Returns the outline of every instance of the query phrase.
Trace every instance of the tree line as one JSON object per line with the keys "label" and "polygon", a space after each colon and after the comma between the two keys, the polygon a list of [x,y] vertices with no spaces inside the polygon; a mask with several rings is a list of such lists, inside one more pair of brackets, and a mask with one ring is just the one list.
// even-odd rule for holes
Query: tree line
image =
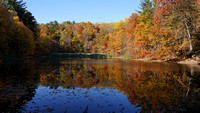
{"label": "tree line", "polygon": [[77,23],[69,21],[65,21],[61,23],[54,21],[44,24],[38,24],[30,12],[26,10],[25,3],[21,0],[20,1],[14,0],[5,0],[1,2],[0,9],[1,15],[0,24],[1,22],[0,32],[0,54],[7,55],[16,55],[20,56],[35,55],[40,55],[53,52],[82,53],[105,53],[116,57],[139,58],[144,58],[161,59],[183,57],[190,57],[194,54],[200,54],[200,0],[142,0],[140,6],[140,10],[130,16],[119,22],[105,23],[99,23],[83,22]]}

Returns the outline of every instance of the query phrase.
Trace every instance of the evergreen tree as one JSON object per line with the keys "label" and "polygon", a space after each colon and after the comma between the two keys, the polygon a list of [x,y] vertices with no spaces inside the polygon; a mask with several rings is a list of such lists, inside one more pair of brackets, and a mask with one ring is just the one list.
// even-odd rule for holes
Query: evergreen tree
{"label": "evergreen tree", "polygon": [[35,37],[37,36],[38,26],[36,19],[35,19],[33,15],[32,17],[32,13],[27,10],[26,9],[26,3],[22,0],[16,1],[18,0],[5,0],[5,2],[7,6],[8,9],[14,11],[15,13],[16,11],[19,18],[21,22],[22,21],[24,24],[26,26],[33,32]]}

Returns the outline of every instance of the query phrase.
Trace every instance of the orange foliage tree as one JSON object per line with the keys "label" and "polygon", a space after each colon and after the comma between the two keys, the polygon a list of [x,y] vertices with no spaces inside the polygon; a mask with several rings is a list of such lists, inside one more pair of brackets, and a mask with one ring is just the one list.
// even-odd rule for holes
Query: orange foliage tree
{"label": "orange foliage tree", "polygon": [[9,10],[9,12],[6,7],[2,2],[0,5],[0,13],[1,17],[0,21],[1,25],[0,30],[0,53],[6,55],[11,55],[22,56],[33,55],[34,53],[34,49],[35,45],[33,37],[33,34],[30,29],[25,26],[22,22],[20,22],[18,17],[17,14]]}

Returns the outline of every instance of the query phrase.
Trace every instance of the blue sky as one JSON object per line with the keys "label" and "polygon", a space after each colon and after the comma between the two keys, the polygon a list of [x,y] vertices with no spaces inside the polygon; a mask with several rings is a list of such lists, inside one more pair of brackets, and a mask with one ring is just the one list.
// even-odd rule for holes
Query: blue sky
{"label": "blue sky", "polygon": [[100,22],[117,22],[124,19],[125,17],[129,17],[132,13],[137,12],[135,11],[139,9],[140,0],[22,0],[27,3],[26,4],[27,8],[33,15],[36,19],[38,23],[47,23],[51,21],[57,20],[59,23],[65,21],[70,21],[83,22],[81,21],[87,22],[89,21],[93,23]]}

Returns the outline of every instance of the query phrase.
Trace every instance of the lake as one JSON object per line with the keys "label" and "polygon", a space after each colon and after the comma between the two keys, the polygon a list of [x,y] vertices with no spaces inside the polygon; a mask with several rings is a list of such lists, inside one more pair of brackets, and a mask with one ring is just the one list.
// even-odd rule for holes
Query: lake
{"label": "lake", "polygon": [[37,60],[28,60],[6,61],[0,65],[0,108],[1,112],[38,112],[69,113],[123,113],[146,112],[196,112],[200,111],[200,92],[199,90],[200,86],[200,67],[183,65],[172,63],[158,63],[127,60],[119,60],[115,59],[111,60],[91,60],[87,59],[83,60]]}

